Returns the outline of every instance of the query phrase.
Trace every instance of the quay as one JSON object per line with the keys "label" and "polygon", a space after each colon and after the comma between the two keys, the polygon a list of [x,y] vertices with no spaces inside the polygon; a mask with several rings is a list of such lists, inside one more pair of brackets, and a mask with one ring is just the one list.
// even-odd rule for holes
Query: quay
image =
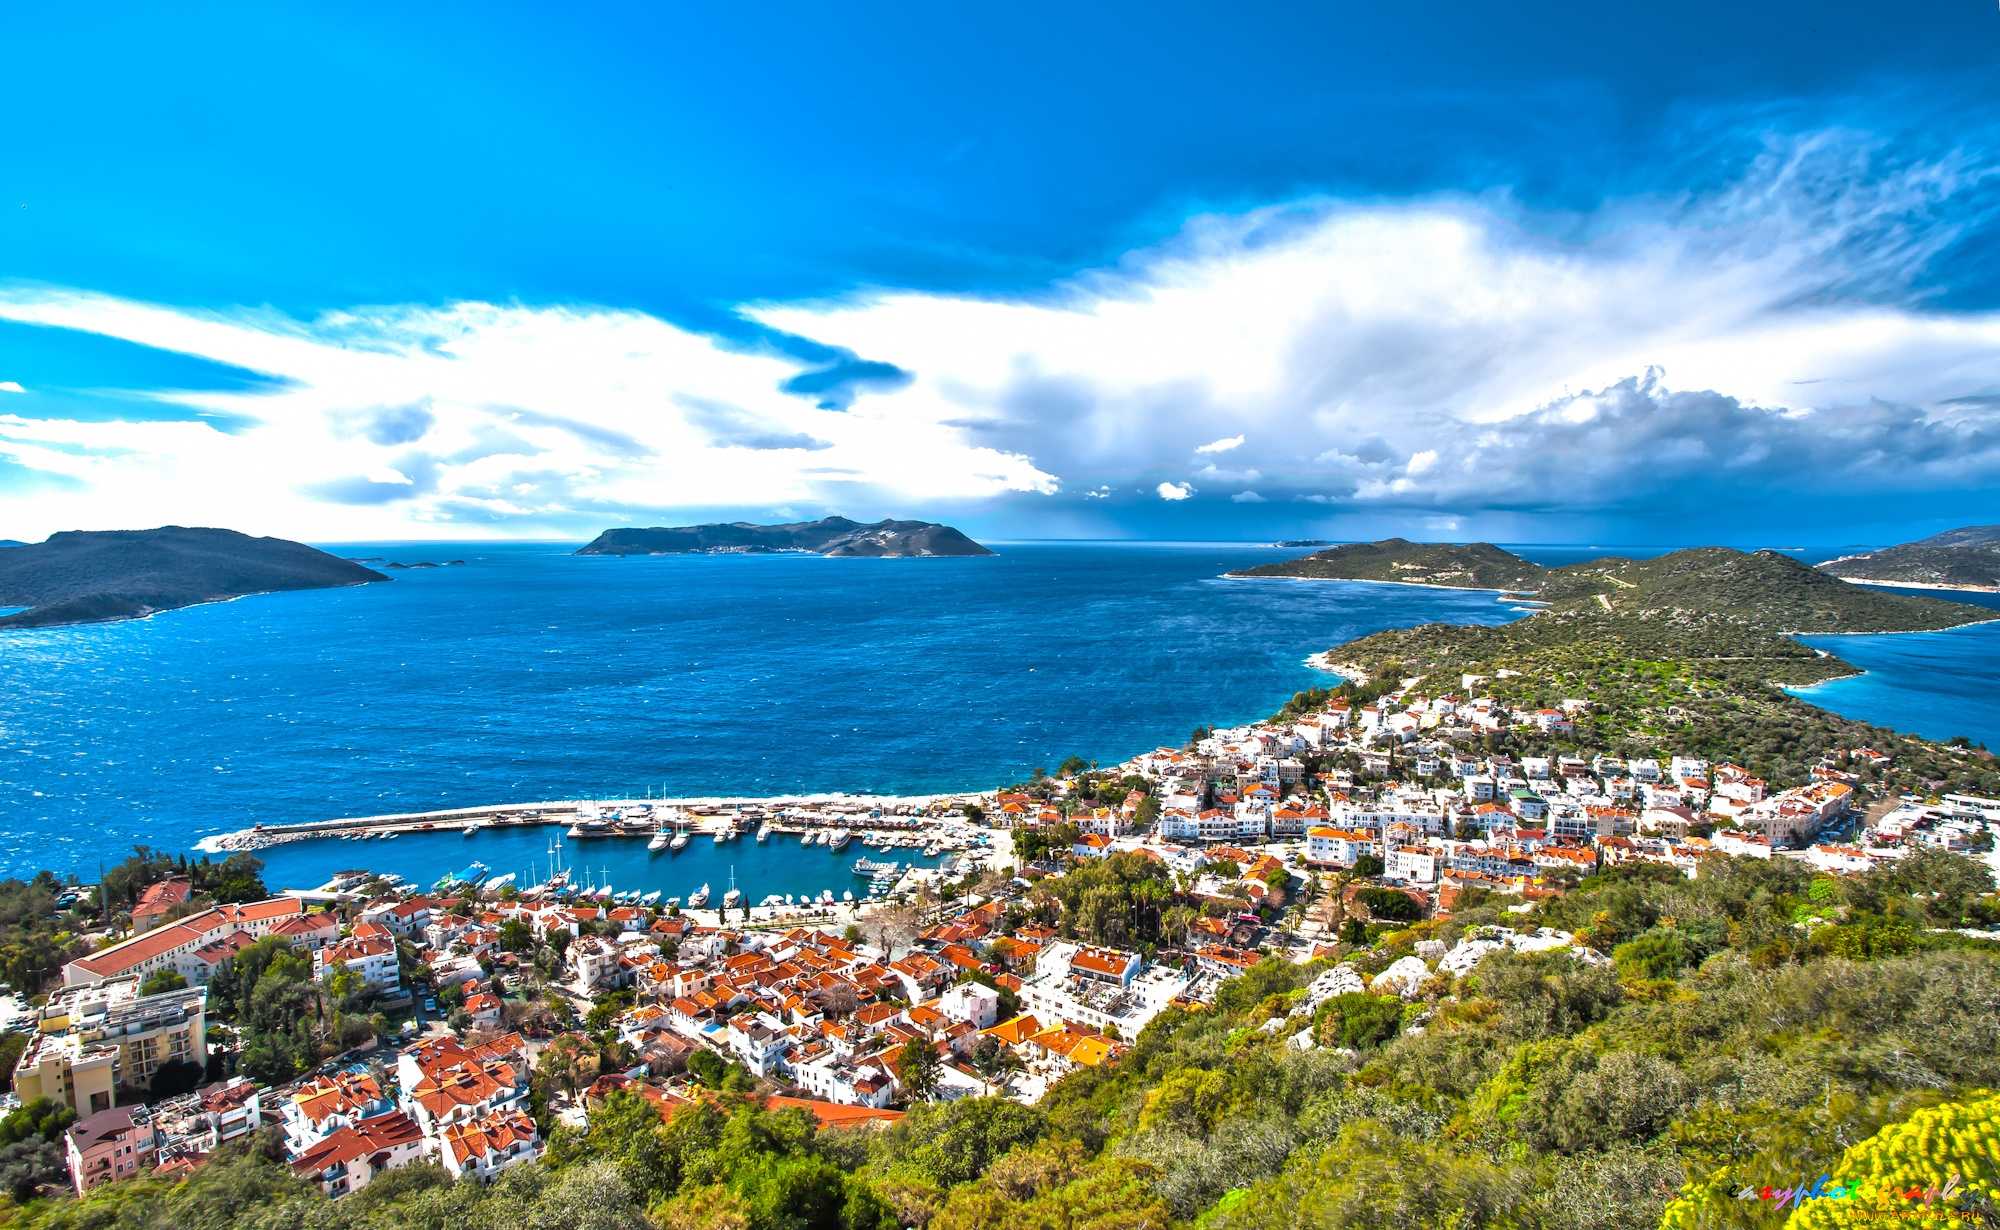
{"label": "quay", "polygon": [[858,831],[881,829],[906,831],[970,803],[990,803],[991,793],[969,792],[945,795],[889,796],[826,794],[756,798],[711,796],[669,799],[577,800],[524,802],[258,826],[205,836],[195,849],[212,854],[251,852],[293,842],[323,838],[389,839],[406,833],[561,825],[595,824],[636,811],[646,813],[636,824],[629,819],[578,835],[581,840],[648,837],[663,830],[682,829],[692,834],[710,834],[719,829],[737,829],[745,823],[769,822],[773,835],[798,835],[817,828],[837,825]]}

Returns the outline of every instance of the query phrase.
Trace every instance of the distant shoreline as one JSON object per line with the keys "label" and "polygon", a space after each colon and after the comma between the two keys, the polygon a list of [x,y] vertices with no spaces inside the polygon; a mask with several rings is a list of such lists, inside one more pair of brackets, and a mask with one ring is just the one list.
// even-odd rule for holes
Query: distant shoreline
{"label": "distant shoreline", "polygon": [[1957,592],[2000,593],[2000,586],[1961,585],[1885,580],[1846,576],[1828,573],[1853,584],[1927,590],[1937,590]]}
{"label": "distant shoreline", "polygon": [[1505,596],[1528,591],[1444,585],[1435,583],[1353,578],[1272,575],[1258,575],[1235,571],[1223,573],[1222,579],[1237,579],[1267,581],[1325,583],[1329,582],[1425,588],[1444,591],[1466,593],[1490,593]]}

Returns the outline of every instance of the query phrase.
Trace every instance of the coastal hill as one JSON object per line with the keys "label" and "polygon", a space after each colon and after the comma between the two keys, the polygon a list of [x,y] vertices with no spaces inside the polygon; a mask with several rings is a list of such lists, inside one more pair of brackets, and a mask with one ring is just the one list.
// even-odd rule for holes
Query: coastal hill
{"label": "coastal hill", "polygon": [[1533,586],[1543,571],[1541,567],[1490,544],[1428,544],[1393,538],[1377,542],[1344,544],[1297,559],[1254,567],[1227,574],[1233,577],[1285,577],[1430,584],[1457,588],[1503,589]]}
{"label": "coastal hill", "polygon": [[1949,588],[2000,589],[2000,525],[1961,528],[1871,553],[1846,557],[1819,565],[1824,572],[1853,581]]}
{"label": "coastal hill", "polygon": [[995,554],[952,527],[930,522],[886,520],[866,525],[839,516],[816,521],[776,525],[759,525],[743,522],[674,527],[608,529],[575,553],[581,555],[756,554],[792,551],[816,553],[838,558],[916,558],[989,556]]}
{"label": "coastal hill", "polygon": [[226,529],[168,526],[149,530],[64,532],[51,535],[45,542],[0,550],[0,607],[32,608],[0,619],[0,629],[95,623],[142,617],[157,612],[260,593],[357,585],[390,580],[382,574],[300,543],[274,538],[256,538]]}
{"label": "coastal hill", "polygon": [[[1579,697],[1592,702],[1575,735],[1580,743],[1638,753],[1655,744],[1722,752],[1765,736],[1799,748],[1852,723],[1780,691],[1858,673],[1850,663],[1793,639],[1793,633],[1873,633],[1940,630],[1995,618],[1988,608],[1858,587],[1777,552],[1698,547],[1647,560],[1609,558],[1532,573],[1543,608],[1513,623],[1488,628],[1437,624],[1381,632],[1334,647],[1325,656],[1338,672],[1378,693],[1414,678],[1421,693],[1464,695],[1469,688],[1532,709]],[[1863,731],[1842,736],[1866,741],[1874,735]]]}

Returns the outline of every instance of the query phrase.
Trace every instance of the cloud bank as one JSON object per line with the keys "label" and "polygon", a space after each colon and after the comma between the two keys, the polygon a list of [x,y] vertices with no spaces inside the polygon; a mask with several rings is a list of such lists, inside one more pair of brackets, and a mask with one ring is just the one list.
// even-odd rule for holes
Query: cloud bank
{"label": "cloud bank", "polygon": [[1206,508],[1281,523],[1459,526],[1463,517],[1663,517],[1728,508],[1830,508],[1861,493],[1915,501],[1949,492],[1980,498],[2000,485],[2000,314],[1930,307],[1938,254],[1991,221],[1977,204],[1992,172],[1969,157],[1902,165],[1864,137],[1830,134],[1775,142],[1740,181],[1707,195],[1608,203],[1583,216],[1533,216],[1498,197],[1366,204],[1314,201],[1191,221],[1176,239],[1022,300],[875,290],[834,302],[751,305],[747,318],[853,357],[830,366],[727,345],[635,311],[480,304],[356,309],[304,323],[266,313],[181,310],[80,292],[17,287],[0,294],[0,319],[109,335],[274,376],[269,389],[153,395],[193,413],[182,420],[88,422],[16,412],[0,397],[0,508],[13,538],[73,527],[200,521],[322,539],[580,532],[680,511],[837,508],[858,515],[1068,507],[1115,531],[1120,518],[1199,517]]}

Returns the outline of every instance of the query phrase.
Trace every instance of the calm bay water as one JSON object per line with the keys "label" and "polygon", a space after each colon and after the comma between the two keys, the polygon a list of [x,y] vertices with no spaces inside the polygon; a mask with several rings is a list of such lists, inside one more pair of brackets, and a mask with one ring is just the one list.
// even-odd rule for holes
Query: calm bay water
{"label": "calm bay water", "polygon": [[[1866,673],[1810,688],[1794,690],[1793,694],[1845,716],[1940,740],[1964,735],[1989,747],[2000,747],[2000,622],[1924,634],[1801,637],[1803,641],[1863,668]],[[1884,588],[1885,592],[1927,594],[1995,609],[2000,619],[2000,595]]]}
{"label": "calm bay water", "polygon": [[[1224,571],[1297,553],[1244,545],[1005,544],[996,559],[927,561],[826,560],[815,556],[608,558],[571,556],[569,544],[339,546],[338,553],[410,562],[466,558],[467,566],[398,572],[388,585],[249,598],[120,624],[8,634],[0,643],[0,872],[92,872],[140,843],[178,853],[211,833],[271,823],[538,799],[828,791],[911,793],[992,787],[1074,754],[1109,762],[1185,736],[1195,724],[1253,720],[1328,677],[1303,665],[1305,655],[1370,631],[1431,621],[1503,622],[1518,613],[1489,593],[1343,583],[1222,580]],[[1806,693],[1841,712],[1941,737],[1964,733],[2000,746],[2000,625],[1918,636],[1816,639],[1871,674]],[[570,852],[620,885],[685,893],[706,880],[720,893],[732,865],[751,896],[854,885],[846,859],[780,839],[648,856],[640,842],[613,840]],[[500,874],[542,859],[549,829],[462,838],[455,832],[362,843],[320,840],[267,851],[274,883],[315,884],[336,868],[367,865],[427,881],[478,858]],[[1551,564],[1608,553],[1593,548],[1519,547]]]}
{"label": "calm bay water", "polygon": [[[466,558],[467,566],[396,572],[390,584],[247,598],[119,624],[9,634],[0,653],[0,871],[93,871],[138,843],[179,852],[209,833],[271,823],[536,799],[835,791],[908,793],[992,787],[1074,754],[1110,762],[1185,736],[1195,724],[1255,719],[1326,676],[1303,665],[1305,655],[1376,629],[1435,620],[1501,622],[1516,615],[1491,594],[1343,583],[1224,580],[1223,571],[1297,553],[1233,545],[1004,544],[998,557],[973,560],[832,560],[800,555],[612,559],[569,555],[569,544],[335,547],[339,554],[412,562]],[[319,842],[270,855],[274,874],[304,852],[384,861],[419,838],[386,843]],[[457,852],[407,856],[413,877],[443,872]]]}

